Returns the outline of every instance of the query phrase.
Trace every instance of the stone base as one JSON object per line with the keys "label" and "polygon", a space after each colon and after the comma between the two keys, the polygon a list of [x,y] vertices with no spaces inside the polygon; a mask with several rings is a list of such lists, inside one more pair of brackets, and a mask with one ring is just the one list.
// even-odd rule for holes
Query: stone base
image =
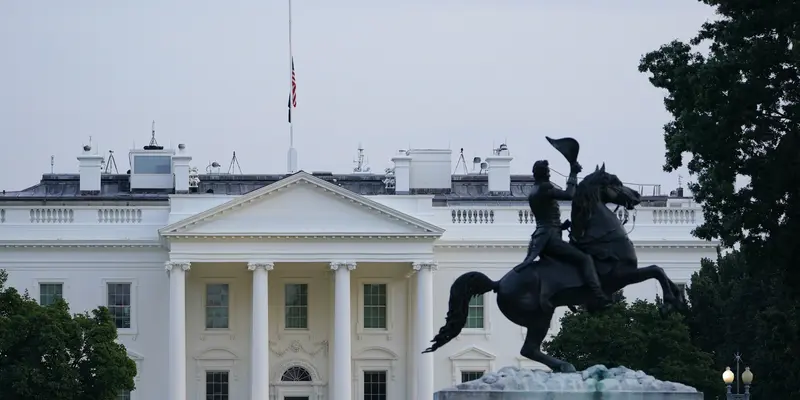
{"label": "stone base", "polygon": [[677,383],[660,381],[640,371],[634,371],[624,367],[618,367],[609,369],[601,365],[596,365],[583,371],[574,373],[556,373],[537,370],[530,370],[513,367],[505,367],[496,372],[488,373],[478,380],[462,383],[453,388],[443,390],[434,394],[434,400],[657,400],[703,400],[703,394],[691,387]]}
{"label": "stone base", "polygon": [[703,400],[703,394],[698,392],[692,393],[664,392],[662,393],[652,392],[534,392],[512,391],[455,391],[443,390],[434,394],[433,400]]}

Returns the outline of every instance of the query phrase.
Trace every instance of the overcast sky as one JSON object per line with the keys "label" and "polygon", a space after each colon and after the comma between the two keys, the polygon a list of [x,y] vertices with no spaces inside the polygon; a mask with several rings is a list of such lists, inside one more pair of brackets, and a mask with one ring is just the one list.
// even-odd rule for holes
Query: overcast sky
{"label": "overcast sky", "polygon": [[[298,108],[293,111],[300,170],[349,172],[359,141],[364,145],[373,171],[382,172],[397,148],[453,148],[453,168],[461,147],[471,168],[472,156],[487,157],[493,148],[506,140],[513,156],[512,173],[528,173],[534,160],[548,157],[556,170],[567,171],[566,162],[546,143],[544,136],[575,136],[582,144],[580,160],[587,169],[603,161],[626,182],[661,183],[665,193],[677,185],[677,175],[662,172],[664,150],[662,126],[670,117],[663,109],[662,96],[637,69],[640,56],[676,38],[689,39],[714,12],[696,0],[400,0],[293,0],[293,48],[298,85]],[[4,140],[0,151],[0,189],[18,190],[35,184],[50,168],[50,155],[55,156],[55,172],[77,172],[77,157],[91,135],[94,146],[104,153],[114,149],[120,172],[129,169],[128,150],[149,142],[151,121],[156,120],[157,140],[164,145],[185,143],[201,171],[213,160],[227,167],[235,150],[244,173],[285,173],[288,142],[287,103],[289,84],[288,1],[227,0],[49,1],[0,0],[0,131]]]}

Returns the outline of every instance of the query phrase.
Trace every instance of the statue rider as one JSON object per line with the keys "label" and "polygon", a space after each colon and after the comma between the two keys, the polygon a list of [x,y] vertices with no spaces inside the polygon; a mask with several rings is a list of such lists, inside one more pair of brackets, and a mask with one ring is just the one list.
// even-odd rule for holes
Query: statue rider
{"label": "statue rider", "polygon": [[533,189],[528,197],[529,206],[536,222],[536,228],[531,238],[526,259],[514,269],[518,271],[532,265],[537,256],[547,256],[578,268],[586,285],[590,288],[594,298],[590,305],[601,308],[610,304],[610,299],[602,290],[597,272],[591,257],[568,242],[562,240],[562,231],[570,226],[569,220],[562,225],[561,214],[558,201],[571,201],[575,194],[577,183],[577,175],[583,168],[575,161],[571,162],[570,172],[565,190],[558,189],[550,181],[550,168],[547,160],[539,160],[534,163],[532,170],[534,181]]}

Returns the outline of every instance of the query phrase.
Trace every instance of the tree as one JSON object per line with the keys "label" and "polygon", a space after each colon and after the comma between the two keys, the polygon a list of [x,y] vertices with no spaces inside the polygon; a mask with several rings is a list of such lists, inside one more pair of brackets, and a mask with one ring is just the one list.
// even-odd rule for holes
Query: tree
{"label": "tree", "polygon": [[[739,1],[729,0],[703,0],[715,7],[720,19],[705,23],[690,44],[674,41],[643,57],[638,70],[651,74],[650,81],[655,87],[668,91],[664,103],[674,119],[665,125],[666,158],[665,171],[672,171],[683,165],[683,154],[691,154],[687,170],[698,178],[690,187],[695,199],[703,204],[705,221],[696,231],[699,238],[720,238],[725,248],[737,244],[762,243],[766,238],[780,234],[790,227],[797,227],[800,174],[795,173],[800,163],[798,124],[800,120],[800,49],[794,46],[800,38],[800,3],[790,0]],[[706,56],[690,47],[710,43],[710,52]],[[750,181],[738,189],[734,188],[739,176]]]}
{"label": "tree", "polygon": [[116,328],[107,308],[101,307],[89,313],[70,315],[67,303],[61,299],[49,306],[41,306],[26,294],[22,295],[15,289],[5,286],[8,274],[0,269],[0,356],[0,392],[5,400],[114,400],[121,389],[134,390],[135,362],[129,358],[123,345],[116,343],[117,335]]}
{"label": "tree", "polygon": [[690,311],[687,317],[694,343],[701,348],[714,354],[716,370],[721,371],[727,366],[733,367],[733,353],[741,353],[747,366],[752,368],[756,376],[756,384],[752,387],[755,397],[799,399],[798,382],[800,378],[800,363],[797,358],[799,335],[800,313],[796,304],[792,304],[783,291],[787,290],[783,283],[767,278],[752,275],[745,255],[737,250],[724,255],[720,254],[716,262],[704,258],[700,270],[693,275],[691,285],[687,290],[690,303]]}
{"label": "tree", "polygon": [[[666,155],[665,171],[673,171],[683,165],[684,154],[690,156],[687,168],[696,179],[689,187],[694,197],[703,207],[704,221],[693,233],[700,239],[719,239],[727,253],[715,262],[705,261],[702,270],[693,277],[690,293],[693,341],[706,351],[714,351],[718,369],[730,364],[733,350],[740,349],[751,360],[757,383],[753,388],[754,395],[762,398],[800,399],[800,291],[796,290],[800,283],[800,184],[800,48],[800,2],[791,0],[736,1],[732,0],[701,0],[717,11],[717,19],[703,24],[698,34],[688,43],[674,41],[644,56],[639,66],[654,86],[666,91],[664,105],[673,118],[664,128]],[[708,51],[698,51],[699,45],[708,45]]]}
{"label": "tree", "polygon": [[545,343],[543,348],[548,354],[570,361],[580,370],[596,364],[603,364],[610,367],[623,366],[636,370],[642,370],[658,379],[685,383],[705,392],[714,389],[717,374],[713,367],[712,356],[692,344],[688,327],[680,314],[675,313],[662,317],[657,304],[639,300],[629,304],[624,301],[615,303],[607,310],[597,313],[590,313],[582,310],[567,313],[561,319],[561,328],[556,336]]}

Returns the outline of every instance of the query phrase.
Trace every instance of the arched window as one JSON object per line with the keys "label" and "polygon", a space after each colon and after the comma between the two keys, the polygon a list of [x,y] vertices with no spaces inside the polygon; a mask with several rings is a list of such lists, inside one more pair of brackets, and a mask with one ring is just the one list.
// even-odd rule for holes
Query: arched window
{"label": "arched window", "polygon": [[294,366],[287,369],[283,374],[280,381],[291,382],[311,382],[312,378],[309,372],[305,368],[298,366]]}

